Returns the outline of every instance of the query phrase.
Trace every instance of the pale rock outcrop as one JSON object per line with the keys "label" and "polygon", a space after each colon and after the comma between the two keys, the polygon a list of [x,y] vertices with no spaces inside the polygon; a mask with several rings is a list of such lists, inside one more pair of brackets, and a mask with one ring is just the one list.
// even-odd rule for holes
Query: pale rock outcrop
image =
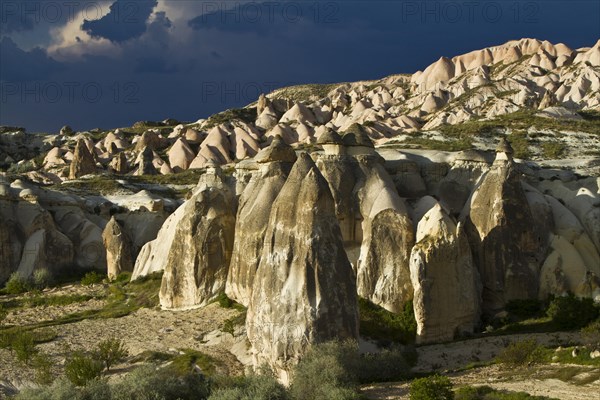
{"label": "pale rock outcrop", "polygon": [[92,155],[88,149],[83,139],[79,139],[76,145],[72,161],[70,167],[69,179],[76,179],[82,176],[96,172],[96,166],[95,161]]}
{"label": "pale rock outcrop", "polygon": [[534,219],[521,183],[520,176],[512,159],[512,150],[507,142],[501,142],[497,150],[496,159],[491,168],[482,179],[466,206],[465,226],[467,230],[477,266],[483,283],[483,311],[491,316],[504,308],[506,302],[515,299],[528,299],[537,298],[539,282],[538,273],[542,260],[537,259],[537,246],[541,239],[536,235]]}
{"label": "pale rock outcrop", "polygon": [[336,219],[334,202],[327,183],[308,155],[304,152],[299,157],[272,208],[264,243],[263,254],[254,282],[254,286],[246,320],[247,335],[252,346],[255,367],[267,364],[277,372],[281,381],[288,383],[290,370],[305,352],[310,344],[327,341],[335,338],[355,340],[358,336],[358,316],[357,312],[355,278],[343,248],[340,229]]}
{"label": "pale rock outcrop", "polygon": [[116,174],[122,175],[128,173],[129,169],[127,158],[124,152],[121,152],[115,155],[114,155],[109,165],[109,169]]}
{"label": "pale rock outcrop", "polygon": [[189,146],[186,139],[179,138],[171,148],[168,152],[169,163],[172,170],[176,172],[180,172],[187,169],[195,158],[195,154]]}
{"label": "pale rock outcrop", "polygon": [[165,309],[186,309],[206,305],[218,295],[224,291],[233,245],[235,226],[235,207],[234,200],[228,190],[224,190],[217,185],[209,185],[197,191],[182,207],[184,215],[175,228],[172,242],[165,263],[165,268],[160,293],[160,304]]}
{"label": "pale rock outcrop", "polygon": [[151,147],[145,147],[141,153],[139,159],[138,167],[134,175],[142,176],[143,175],[157,175],[158,171],[154,165],[154,160],[155,156],[153,151]]}
{"label": "pale rock outcrop", "polygon": [[256,161],[259,165],[259,171],[253,175],[240,197],[235,229],[235,237],[230,266],[227,279],[226,292],[228,296],[244,306],[248,306],[251,297],[254,278],[261,259],[264,239],[268,224],[271,208],[285,183],[292,165],[296,159],[296,155],[293,149],[278,138],[275,138],[271,144],[257,155]]}
{"label": "pale rock outcrop", "polygon": [[231,153],[231,144],[228,138],[228,132],[224,126],[220,125],[211,129],[207,137],[203,142],[197,155],[188,168],[195,169],[204,167],[210,162],[215,163],[218,165],[223,165],[232,162]]}
{"label": "pale rock outcrop", "polygon": [[413,288],[411,284],[409,261],[411,249],[414,243],[414,228],[405,205],[396,192],[394,184],[378,158],[359,159],[358,167],[362,173],[362,182],[354,189],[357,193],[360,212],[364,217],[362,225],[363,237],[357,268],[357,290],[359,295],[392,312],[401,312],[406,302],[413,298]]}
{"label": "pale rock outcrop", "polygon": [[114,217],[112,217],[106,226],[103,232],[103,242],[106,249],[107,273],[109,279],[114,279],[122,272],[133,272],[133,263],[131,251],[132,247],[131,241],[126,233]]}
{"label": "pale rock outcrop", "polygon": [[474,265],[468,240],[464,232],[443,209],[437,204],[423,216],[418,225],[416,236],[417,243],[412,250],[410,261],[411,280],[414,288],[414,297],[413,306],[417,323],[417,343],[425,343],[451,341],[458,335],[472,333],[478,322],[480,309],[480,282],[476,267]]}

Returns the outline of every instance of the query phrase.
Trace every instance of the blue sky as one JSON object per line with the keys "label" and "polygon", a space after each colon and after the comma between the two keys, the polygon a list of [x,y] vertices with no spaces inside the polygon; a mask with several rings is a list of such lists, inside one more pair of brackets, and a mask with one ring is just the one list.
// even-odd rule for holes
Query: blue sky
{"label": "blue sky", "polygon": [[422,69],[442,56],[451,56],[525,37],[565,43],[572,48],[591,46],[600,38],[600,1],[546,1],[286,1],[253,2],[245,1],[138,0],[48,0],[42,1],[0,0],[0,125],[24,126],[30,131],[56,132],[66,123],[79,130],[128,126],[139,120],[162,120],[166,118],[193,121],[225,109],[249,104],[262,92],[297,83],[326,83],[380,78],[395,73],[411,73]]}

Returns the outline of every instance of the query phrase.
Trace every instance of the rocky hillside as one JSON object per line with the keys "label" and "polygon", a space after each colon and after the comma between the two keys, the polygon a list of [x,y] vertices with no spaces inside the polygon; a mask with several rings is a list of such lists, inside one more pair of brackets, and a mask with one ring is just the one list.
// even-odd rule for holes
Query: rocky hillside
{"label": "rocky hillside", "polygon": [[[173,174],[184,170],[204,167],[209,163],[226,164],[252,157],[276,136],[281,136],[286,143],[309,148],[328,127],[343,132],[360,128],[379,146],[398,146],[447,150],[492,149],[498,136],[510,135],[518,158],[544,160],[564,159],[549,164],[574,166],[588,172],[598,169],[600,90],[600,41],[590,48],[572,49],[565,45],[530,39],[522,39],[450,58],[443,57],[424,70],[411,75],[396,75],[375,81],[322,85],[307,85],[284,88],[262,96],[254,103],[242,109],[232,109],[193,123],[180,123],[174,120],[137,122],[133,127],[76,133],[66,125],[58,135],[26,135],[21,128],[3,127],[0,139],[0,163],[17,171],[43,170],[35,178],[45,182],[76,178],[91,172],[113,172],[119,174]],[[77,145],[82,140],[87,152]]]}
{"label": "rocky hillside", "polygon": [[483,321],[499,317],[512,300],[543,300],[570,292],[600,301],[600,121],[600,41],[591,49],[572,50],[565,46],[526,39],[448,59],[443,58],[420,73],[351,84],[286,88],[264,96],[243,110],[230,110],[190,125],[172,121],[139,123],[128,129],[74,133],[67,126],[56,136],[27,135],[20,131],[0,135],[4,161],[33,158],[10,166],[0,182],[0,285],[16,274],[25,279],[42,269],[56,273],[97,268],[112,277],[129,270],[133,280],[163,270],[159,302],[165,311],[204,307],[224,293],[248,309],[244,332],[250,346],[239,361],[255,366],[270,365],[284,382],[311,344],[338,338],[359,339],[358,296],[397,315],[411,305],[417,324],[417,343],[443,342],[481,330]]}

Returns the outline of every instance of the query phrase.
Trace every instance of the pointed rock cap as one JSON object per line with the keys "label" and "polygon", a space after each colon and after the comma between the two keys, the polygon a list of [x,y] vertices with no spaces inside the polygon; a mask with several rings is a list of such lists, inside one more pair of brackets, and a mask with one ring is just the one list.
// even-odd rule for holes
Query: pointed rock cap
{"label": "pointed rock cap", "polygon": [[274,137],[270,145],[262,150],[255,156],[254,160],[258,163],[265,163],[278,161],[281,162],[285,162],[294,163],[297,158],[296,154],[293,148],[287,144],[282,140],[280,135]]}
{"label": "pointed rock cap", "polygon": [[496,150],[497,153],[505,153],[510,155],[514,154],[514,151],[512,147],[505,137],[501,138]]}
{"label": "pointed rock cap", "polygon": [[338,145],[342,145],[343,143],[342,137],[335,131],[332,129],[328,128],[327,130],[318,137],[317,143],[318,145],[333,144]]}
{"label": "pointed rock cap", "polygon": [[345,146],[362,146],[367,147],[374,148],[373,142],[368,135],[364,129],[361,125],[355,123],[349,127],[342,139]]}

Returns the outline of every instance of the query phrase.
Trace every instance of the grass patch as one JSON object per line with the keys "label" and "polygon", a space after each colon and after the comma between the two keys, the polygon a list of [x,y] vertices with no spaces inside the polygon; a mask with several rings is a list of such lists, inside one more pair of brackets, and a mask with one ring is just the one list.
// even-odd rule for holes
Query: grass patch
{"label": "grass patch", "polygon": [[293,86],[275,90],[270,97],[277,99],[289,99],[298,102],[303,101],[301,102],[315,101],[323,98],[327,96],[329,92],[338,87],[344,85],[341,83],[334,83],[332,84],[309,84]]}
{"label": "grass patch", "polygon": [[248,124],[252,123],[256,120],[257,116],[257,112],[255,107],[250,108],[234,108],[215,114],[208,118],[203,128],[203,129],[207,130],[219,125],[230,122],[234,120],[240,120]]}
{"label": "grass patch", "polygon": [[462,137],[455,139],[451,139],[446,141],[442,141],[434,139],[425,138],[419,137],[412,137],[404,140],[403,143],[408,144],[419,146],[420,148],[433,150],[446,151],[461,151],[473,148],[472,141],[469,137]]}
{"label": "grass patch", "polygon": [[523,392],[516,392],[496,390],[488,386],[478,386],[480,387],[467,386],[458,389],[454,396],[454,400],[559,400],[543,396],[533,396]]}
{"label": "grass patch", "polygon": [[173,370],[181,375],[185,375],[192,372],[196,366],[200,368],[203,374],[207,376],[213,376],[216,371],[215,360],[211,357],[199,351],[191,349],[183,349],[180,351],[184,354],[180,354],[174,357],[170,366]]}
{"label": "grass patch", "polygon": [[396,314],[390,312],[382,308],[363,298],[359,298],[360,330],[360,334],[384,344],[398,342],[406,344],[414,342],[416,335],[416,321],[414,315],[412,302],[407,302],[402,313]]}
{"label": "grass patch", "polygon": [[563,157],[566,150],[566,145],[560,142],[556,141],[546,142],[542,143],[542,153],[545,159],[559,159]]}

